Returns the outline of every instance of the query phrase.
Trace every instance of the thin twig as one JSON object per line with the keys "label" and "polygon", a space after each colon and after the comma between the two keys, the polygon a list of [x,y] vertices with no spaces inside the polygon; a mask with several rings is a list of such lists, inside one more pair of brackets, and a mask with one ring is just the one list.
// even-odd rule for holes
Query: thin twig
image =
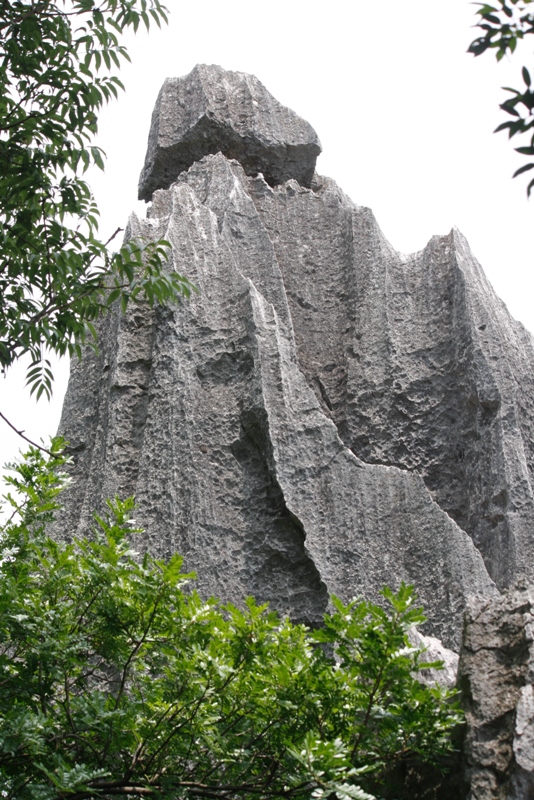
{"label": "thin twig", "polygon": [[124,229],[120,227],[119,226],[116,230],[109,238],[104,244],[104,247],[107,247],[111,242],[120,232],[124,231]]}
{"label": "thin twig", "polygon": [[0,413],[0,417],[7,423],[9,427],[23,439],[33,446],[37,448],[51,457],[56,459],[56,454],[47,449],[33,441],[26,436],[22,430],[18,430],[5,416],[1,411]]}

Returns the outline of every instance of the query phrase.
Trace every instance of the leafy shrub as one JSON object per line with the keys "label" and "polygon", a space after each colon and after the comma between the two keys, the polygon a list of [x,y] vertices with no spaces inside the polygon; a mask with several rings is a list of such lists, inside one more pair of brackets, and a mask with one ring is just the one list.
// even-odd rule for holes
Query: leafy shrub
{"label": "leafy shrub", "polygon": [[425,620],[410,587],[383,591],[388,610],[361,599],[345,604],[336,598],[321,630],[313,631],[284,619],[248,598],[242,608],[202,599],[189,586],[178,555],[165,562],[134,552],[133,500],[110,500],[106,517],[95,517],[94,537],[69,543],[48,538],[46,528],[53,516],[64,479],[60,440],[52,443],[53,458],[34,448],[10,478],[12,518],[4,524],[0,549],[0,796],[12,800],[47,800],[124,797],[185,798],[308,798],[373,799],[368,786],[379,786],[393,765],[412,759],[431,761],[450,751],[450,733],[460,714],[445,690],[426,686],[416,680],[424,654],[409,644],[407,630]]}

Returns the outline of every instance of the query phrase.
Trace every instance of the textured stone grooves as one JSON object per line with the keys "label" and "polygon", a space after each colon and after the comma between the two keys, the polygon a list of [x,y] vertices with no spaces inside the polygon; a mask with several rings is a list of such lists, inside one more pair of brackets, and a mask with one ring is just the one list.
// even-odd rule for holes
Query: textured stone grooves
{"label": "textured stone grooves", "polygon": [[462,236],[456,230],[446,237],[434,237],[424,250],[409,257],[396,253],[382,235],[370,210],[355,206],[330,179],[317,180],[312,192],[291,181],[273,190],[259,179],[248,179],[249,190],[272,243],[283,278],[295,336],[298,361],[324,412],[333,420],[345,445],[367,463],[393,465],[419,472],[440,506],[472,536],[496,582],[503,588],[519,573],[534,574],[534,559],[522,556],[534,550],[534,527],[531,477],[534,466],[534,349],[531,335],[512,319],[488,283]]}
{"label": "textured stone grooves", "polygon": [[[116,399],[102,380],[94,391],[99,412],[93,458],[74,468],[79,498],[87,509],[102,502],[105,491],[133,484],[139,508],[137,519],[148,531],[138,545],[160,555],[182,552],[187,569],[197,569],[199,591],[238,602],[250,592],[270,601],[280,610],[316,625],[325,609],[327,591],[346,599],[359,594],[377,598],[384,583],[414,582],[429,615],[428,632],[440,637],[448,647],[458,647],[462,613],[467,593],[491,593],[495,590],[471,541],[432,500],[419,476],[392,468],[365,465],[347,449],[307,383],[298,361],[292,319],[282,279],[280,252],[273,245],[263,212],[252,202],[250,191],[297,197],[303,190],[293,182],[274,193],[262,179],[248,179],[240,166],[218,154],[195,165],[170,191],[156,193],[149,220],[134,222],[132,230],[147,236],[164,236],[172,243],[174,265],[196,282],[201,294],[173,310],[158,312],[155,323],[136,327],[134,306],[112,330],[107,344],[114,384],[129,388]],[[344,196],[335,187],[324,194],[306,191],[316,208],[318,225],[321,205],[334,222]],[[69,391],[61,426],[67,434],[73,417],[84,415],[91,396]],[[338,334],[338,297],[318,284],[315,299],[332,310],[332,334]],[[130,439],[141,386],[147,386],[143,436]],[[150,364],[150,374],[132,380],[132,364]],[[339,227],[349,234],[343,253],[351,254],[351,216]],[[319,374],[328,394],[331,390],[327,369]],[[341,255],[331,269],[346,270]],[[311,326],[310,346],[321,339]]]}
{"label": "textured stone grooves", "polygon": [[[91,524],[94,511],[101,508],[104,500],[117,494],[123,498],[134,493],[143,449],[145,425],[149,404],[149,388],[151,371],[152,319],[153,312],[147,307],[138,306],[132,316],[122,317],[112,314],[100,323],[100,348],[98,356],[87,348],[83,364],[72,363],[69,392],[73,401],[82,412],[75,418],[67,433],[68,445],[67,451],[74,460],[78,474],[87,476],[83,482],[73,483],[66,492],[66,510],[69,515],[77,503],[81,503],[82,511],[74,525],[68,524],[71,530],[86,530]],[[106,346],[113,340],[119,345],[117,349]],[[130,455],[129,459],[122,458],[125,451]],[[88,505],[84,500],[88,497],[92,498]]]}

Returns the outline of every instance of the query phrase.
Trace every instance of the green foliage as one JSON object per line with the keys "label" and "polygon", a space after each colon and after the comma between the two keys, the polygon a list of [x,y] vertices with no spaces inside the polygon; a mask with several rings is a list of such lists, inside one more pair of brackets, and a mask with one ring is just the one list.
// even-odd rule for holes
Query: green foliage
{"label": "green foliage", "polygon": [[[534,0],[498,0],[499,6],[481,4],[477,12],[479,19],[477,25],[484,33],[470,44],[469,51],[477,56],[493,48],[498,62],[508,53],[513,54],[519,41],[526,36],[534,33],[534,11],[529,9]],[[499,106],[512,118],[498,126],[496,131],[507,130],[510,138],[517,135],[526,133],[534,128],[534,93],[531,87],[532,82],[529,70],[523,66],[522,73],[524,89],[503,88],[512,95]],[[528,156],[534,156],[534,134],[532,134],[529,145],[515,148],[518,153]],[[515,171],[513,178],[534,168],[534,162],[529,162]],[[527,185],[527,196],[529,196],[534,186],[534,179]]]}
{"label": "green foliage", "polygon": [[47,538],[46,529],[57,508],[64,462],[57,439],[48,458],[34,448],[10,478],[12,518],[3,526],[0,549],[0,796],[9,800],[51,800],[118,797],[195,798],[337,797],[341,800],[373,800],[368,786],[380,786],[392,765],[412,759],[435,760],[451,748],[449,732],[459,719],[458,709],[443,690],[422,685],[416,680],[424,654],[408,644],[407,628],[424,620],[410,587],[384,591],[385,608],[361,600],[345,604],[335,598],[322,630],[313,632],[247,600],[243,609],[203,600],[185,584],[193,577],[183,574],[179,556],[166,562],[133,552],[132,501],[112,500],[106,518],[96,518],[94,537],[66,543]]}
{"label": "green foliage", "polygon": [[162,239],[158,242],[130,241],[113,255],[98,237],[98,210],[83,174],[92,163],[103,169],[103,151],[93,144],[99,109],[124,87],[115,73],[128,55],[120,37],[124,30],[166,21],[166,9],[158,0],[0,0],[0,367],[5,370],[21,355],[30,354],[33,363],[26,377],[33,393],[50,395],[52,376],[45,352],[80,354],[82,341],[94,338],[94,320],[118,297],[124,304],[141,294],[151,302],[168,302],[189,294],[193,286],[178,273],[165,270],[170,244]]}

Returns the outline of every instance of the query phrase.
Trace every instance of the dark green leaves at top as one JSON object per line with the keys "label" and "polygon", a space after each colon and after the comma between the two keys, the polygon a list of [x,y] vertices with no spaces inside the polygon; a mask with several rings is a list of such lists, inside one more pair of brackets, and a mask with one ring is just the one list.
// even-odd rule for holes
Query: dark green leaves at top
{"label": "dark green leaves at top", "polygon": [[[534,0],[500,0],[495,5],[480,4],[476,13],[480,17],[476,25],[484,33],[472,42],[468,51],[477,56],[489,50],[494,49],[498,62],[508,53],[513,53],[519,41],[534,33]],[[500,105],[501,109],[514,118],[503,123],[497,127],[496,131],[508,130],[509,138],[530,132],[534,126],[534,94],[531,90],[531,76],[528,68],[522,67],[522,78],[527,90],[523,91],[510,88],[505,89],[513,95]],[[519,147],[515,151],[523,155],[532,155],[527,147]],[[530,170],[530,165],[515,170],[514,177]],[[534,187],[534,180],[527,187],[528,197]],[[529,141],[534,147],[534,133]]]}
{"label": "dark green leaves at top", "polygon": [[131,519],[133,501],[114,499],[96,520],[92,537],[68,542],[48,539],[46,531],[58,507],[65,460],[57,440],[48,459],[35,448],[10,477],[12,516],[0,534],[0,784],[5,800],[83,800],[102,797],[206,798],[240,800],[279,798],[374,800],[394,765],[439,759],[451,749],[450,730],[461,718],[447,693],[416,681],[425,655],[408,643],[407,630],[424,619],[410,587],[402,585],[397,593],[384,589],[384,607],[365,601],[342,602],[333,597],[334,612],[325,617],[324,629],[312,632],[279,617],[250,599],[239,608],[201,599],[194,591],[177,555],[166,562],[135,553],[137,531]]}
{"label": "dark green leaves at top", "polygon": [[492,5],[480,3],[476,13],[480,16],[476,26],[483,31],[483,35],[473,41],[467,51],[475,55],[479,55],[489,49],[495,49],[497,60],[501,60],[507,52],[514,52],[518,42],[525,36],[534,32],[534,13],[527,8],[532,4],[532,0],[499,0],[498,4]]}

